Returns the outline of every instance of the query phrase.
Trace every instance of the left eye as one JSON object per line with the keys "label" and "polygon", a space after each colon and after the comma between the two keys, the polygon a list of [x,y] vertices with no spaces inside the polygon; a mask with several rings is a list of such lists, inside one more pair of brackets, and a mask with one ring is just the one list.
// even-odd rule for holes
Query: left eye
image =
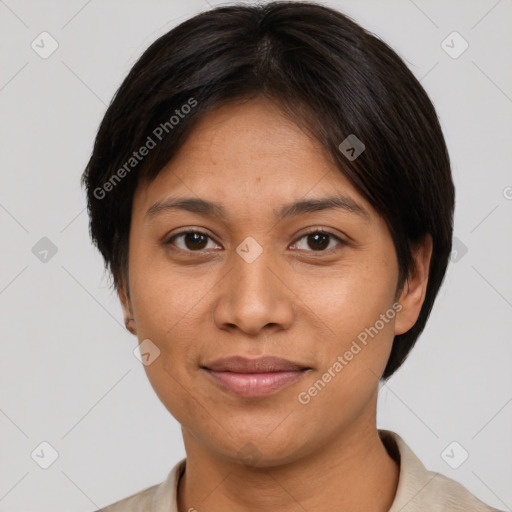
{"label": "left eye", "polygon": [[[335,235],[329,232],[320,230],[316,230],[308,233],[299,238],[295,245],[300,245],[300,240],[305,239],[307,246],[313,249],[313,252],[328,252],[333,248],[328,246],[330,246],[330,242],[334,239],[338,241],[341,245],[345,242]],[[304,247],[297,247],[301,250],[304,250]]]}
{"label": "left eye", "polygon": [[[174,235],[167,240],[165,244],[172,245],[176,245],[179,249],[191,252],[201,251],[208,248],[208,240],[212,240],[210,236],[200,231],[186,231]],[[313,250],[313,252],[327,252],[332,249],[331,244],[335,239],[340,245],[345,244],[343,240],[337,236],[329,232],[321,230],[315,230],[301,236],[294,245],[300,250],[308,250],[303,245],[301,248],[301,240],[305,240],[306,246]],[[180,239],[182,240],[182,246],[174,242]]]}

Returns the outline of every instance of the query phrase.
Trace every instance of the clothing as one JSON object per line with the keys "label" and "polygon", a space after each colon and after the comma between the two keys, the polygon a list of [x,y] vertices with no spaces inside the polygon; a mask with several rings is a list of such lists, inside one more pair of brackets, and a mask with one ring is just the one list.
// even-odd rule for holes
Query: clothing
{"label": "clothing", "polygon": [[[395,459],[400,466],[399,479],[396,495],[389,512],[500,512],[479,500],[460,484],[449,478],[435,472],[429,472],[400,436],[393,432],[385,430],[379,430],[379,434],[391,457]],[[179,479],[185,468],[186,457],[175,465],[165,481],[119,501],[96,512],[178,512],[177,503],[177,490]]]}

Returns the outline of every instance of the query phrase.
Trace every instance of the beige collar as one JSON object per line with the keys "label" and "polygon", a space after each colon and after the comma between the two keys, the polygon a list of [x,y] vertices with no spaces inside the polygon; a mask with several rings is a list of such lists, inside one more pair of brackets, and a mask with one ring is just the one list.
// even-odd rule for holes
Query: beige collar
{"label": "beige collar", "polygon": [[[393,432],[385,430],[379,430],[379,434],[390,455],[400,464],[399,481],[395,498],[389,512],[424,512],[428,510],[435,510],[439,512],[467,511],[478,512],[500,512],[481,502],[458,483],[438,473],[428,471],[425,467],[400,436]],[[186,463],[186,457],[175,465],[164,482],[151,488],[151,500],[150,512],[178,512],[177,503],[177,491],[179,479],[184,471]]]}

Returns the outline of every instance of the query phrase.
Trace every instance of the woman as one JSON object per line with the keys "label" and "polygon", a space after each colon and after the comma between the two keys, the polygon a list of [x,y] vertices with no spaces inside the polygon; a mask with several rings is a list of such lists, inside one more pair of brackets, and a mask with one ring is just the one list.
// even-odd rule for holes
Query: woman
{"label": "woman", "polygon": [[139,339],[141,359],[156,394],[181,425],[187,457],[176,464],[165,481],[103,509],[108,512],[148,511],[161,512],[247,510],[492,511],[455,481],[427,470],[397,434],[376,429],[378,382],[394,374],[424,328],[446,270],[451,249],[454,191],[447,149],[433,105],[412,73],[387,45],[335,10],[305,2],[277,2],[259,6],[218,7],[184,22],[151,44],[125,79],[103,119],[83,181],[87,189],[92,237],[105,259],[123,307],[126,326]]}

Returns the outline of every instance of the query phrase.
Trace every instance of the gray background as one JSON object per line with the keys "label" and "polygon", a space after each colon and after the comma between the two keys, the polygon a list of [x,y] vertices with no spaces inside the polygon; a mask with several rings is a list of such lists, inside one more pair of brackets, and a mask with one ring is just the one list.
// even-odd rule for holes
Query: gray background
{"label": "gray background", "polygon": [[[142,51],[159,36],[183,20],[217,2],[89,0],[45,1],[0,0],[0,108],[1,130],[0,217],[0,308],[2,337],[0,371],[0,511],[91,511],[163,480],[173,465],[185,455],[179,426],[160,403],[133,353],[137,340],[125,330],[117,297],[109,291],[100,256],[89,242],[85,197],[78,180],[91,152],[94,136],[109,100]],[[426,330],[405,366],[381,389],[378,418],[380,427],[398,431],[427,466],[457,480],[486,502],[505,511],[512,508],[512,414],[511,359],[512,279],[510,270],[512,202],[511,149],[512,116],[511,1],[401,1],[332,1],[323,3],[336,7],[387,41],[405,60],[435,102],[449,147],[457,193],[455,229],[457,249]],[[58,459],[46,470],[41,468],[52,452],[39,444],[46,440],[58,453]],[[40,53],[52,49],[44,30],[59,44],[56,51],[46,59],[31,48],[32,41]],[[58,251],[44,254],[46,236]],[[456,470],[447,464],[461,461],[465,449],[470,455]],[[470,46],[454,59],[465,43],[451,32],[457,31]],[[453,440],[460,444],[448,448],[449,458],[440,455]]]}

